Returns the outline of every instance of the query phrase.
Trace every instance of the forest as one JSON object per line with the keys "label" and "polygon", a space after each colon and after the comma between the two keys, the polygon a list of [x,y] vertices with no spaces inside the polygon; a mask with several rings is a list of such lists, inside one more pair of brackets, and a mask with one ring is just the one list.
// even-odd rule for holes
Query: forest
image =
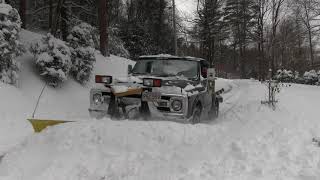
{"label": "forest", "polygon": [[[320,36],[320,2],[316,0],[197,0],[197,9],[193,14],[193,18],[187,18],[177,11],[174,0],[59,0],[6,0],[7,3],[18,9],[22,23],[22,27],[34,31],[49,32],[57,38],[66,41],[73,27],[83,22],[91,25],[96,33],[95,47],[100,50],[104,55],[113,54],[133,59],[146,54],[173,54],[181,56],[193,56],[205,58],[217,69],[220,74],[244,78],[266,79],[270,70],[272,75],[276,74],[278,69],[284,69],[302,73],[313,69],[318,70],[320,66],[319,40]],[[193,26],[186,26],[186,21]]]}

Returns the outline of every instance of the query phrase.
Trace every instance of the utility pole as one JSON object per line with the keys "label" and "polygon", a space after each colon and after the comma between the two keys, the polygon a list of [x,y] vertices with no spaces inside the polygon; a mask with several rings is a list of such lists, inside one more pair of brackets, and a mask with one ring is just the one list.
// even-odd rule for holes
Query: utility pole
{"label": "utility pole", "polygon": [[108,41],[107,18],[107,0],[99,0],[99,20],[100,38],[100,50],[102,55],[105,56],[110,56],[108,50]]}
{"label": "utility pole", "polygon": [[178,51],[177,42],[177,36],[176,21],[176,11],[175,11],[176,9],[175,0],[172,0],[173,8],[173,20],[174,36],[174,55],[177,55],[177,49]]}

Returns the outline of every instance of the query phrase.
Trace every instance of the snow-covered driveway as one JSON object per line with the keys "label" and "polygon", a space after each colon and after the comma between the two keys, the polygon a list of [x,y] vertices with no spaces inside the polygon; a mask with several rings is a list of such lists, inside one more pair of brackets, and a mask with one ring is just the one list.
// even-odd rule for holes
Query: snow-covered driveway
{"label": "snow-covered driveway", "polygon": [[320,137],[320,124],[318,110],[320,106],[320,88],[311,86],[295,85],[291,87],[284,87],[279,96],[280,103],[275,111],[261,103],[266,94],[265,86],[256,81],[246,80],[231,81],[232,90],[224,95],[225,101],[221,108],[221,117],[211,123],[195,125],[178,124],[171,122],[112,121],[107,119],[100,121],[89,121],[63,125],[48,129],[43,133],[31,136],[23,143],[14,149],[4,157],[0,166],[0,180],[57,180],[98,180],[105,179],[116,180],[120,179],[185,180],[207,180],[218,179],[251,180],[262,179],[269,180],[278,179],[315,180],[320,179],[320,148],[311,142],[313,137]]}

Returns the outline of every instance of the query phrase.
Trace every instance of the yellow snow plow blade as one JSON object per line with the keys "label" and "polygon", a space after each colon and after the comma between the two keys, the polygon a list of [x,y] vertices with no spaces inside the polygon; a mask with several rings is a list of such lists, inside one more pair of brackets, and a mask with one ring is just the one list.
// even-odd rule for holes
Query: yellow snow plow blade
{"label": "yellow snow plow blade", "polygon": [[50,126],[52,126],[64,123],[72,122],[74,121],[69,121],[53,120],[48,120],[32,119],[28,119],[28,121],[32,124],[33,128],[36,133],[39,133],[46,128]]}

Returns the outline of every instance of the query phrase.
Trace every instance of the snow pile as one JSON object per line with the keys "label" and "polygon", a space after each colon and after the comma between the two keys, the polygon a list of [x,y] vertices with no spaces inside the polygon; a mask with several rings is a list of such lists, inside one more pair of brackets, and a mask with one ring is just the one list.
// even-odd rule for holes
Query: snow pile
{"label": "snow pile", "polygon": [[[0,124],[0,156],[7,152],[13,147],[22,142],[24,138],[33,132],[31,125],[27,122],[26,118],[31,118],[33,111],[40,93],[45,83],[41,77],[37,74],[39,73],[34,64],[34,60],[31,54],[27,53],[17,60],[21,67],[19,74],[19,80],[16,87],[11,86],[6,84],[0,83]],[[89,96],[90,88],[95,85],[94,81],[94,77],[91,77],[89,83],[84,86],[71,79],[64,82],[64,86],[57,88],[49,87],[45,88],[44,92],[40,100],[38,108],[35,115],[35,118],[65,120],[69,119],[78,120],[88,120],[89,118],[88,108],[89,104]],[[127,69],[118,67],[126,67],[130,64],[132,65],[136,62],[126,59],[111,55],[111,58],[106,58],[97,53],[95,54],[97,61],[92,74],[106,74],[118,77],[127,77]],[[22,43],[29,49],[31,42],[40,41],[45,36],[25,30],[21,30],[20,35]]]}
{"label": "snow pile", "polygon": [[71,68],[71,53],[69,47],[62,41],[54,37],[50,34],[48,34],[40,40],[42,41],[35,42],[32,46],[30,50],[34,55],[36,60],[36,64],[40,72],[40,75],[45,77],[49,84],[55,87],[59,84],[67,80],[68,75]]}
{"label": "snow pile", "polygon": [[[31,136],[26,141],[4,157],[0,166],[0,180],[7,180],[39,180],[43,179],[54,180],[73,180],[84,179],[88,180],[113,179],[133,179],[139,180],[160,179],[208,180],[217,179],[234,180],[243,179],[247,180],[266,179],[318,179],[320,175],[320,147],[312,143],[313,137],[320,137],[318,117],[315,106],[318,100],[314,96],[319,97],[319,88],[297,85],[283,90],[276,112],[261,104],[258,98],[263,96],[265,90],[263,85],[255,81],[238,81],[234,82],[240,88],[229,92],[233,95],[223,104],[221,117],[214,125],[208,124],[190,125],[170,122],[122,121],[107,120],[71,123],[49,128],[45,132]],[[306,93],[311,95],[297,99],[298,103],[303,103],[306,107],[305,113],[300,113],[300,105],[292,102],[292,95]]]}
{"label": "snow pile", "polygon": [[22,53],[23,49],[22,45],[19,41],[19,37],[18,32],[19,34],[21,24],[20,17],[17,10],[13,8],[9,5],[2,2],[0,4],[0,55],[1,59],[0,64],[0,81],[11,84],[16,84],[18,77],[17,73],[19,69],[18,65],[15,59]]}

